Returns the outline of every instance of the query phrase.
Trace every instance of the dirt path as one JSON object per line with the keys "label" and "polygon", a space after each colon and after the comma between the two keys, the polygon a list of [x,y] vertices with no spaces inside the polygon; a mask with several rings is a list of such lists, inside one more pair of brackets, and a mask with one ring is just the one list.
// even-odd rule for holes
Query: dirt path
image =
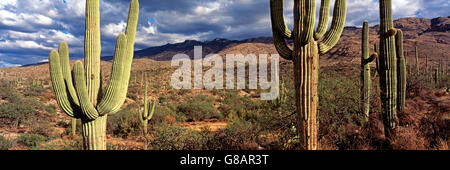
{"label": "dirt path", "polygon": [[207,120],[196,122],[188,122],[182,123],[182,126],[188,128],[189,128],[195,131],[202,131],[202,129],[207,128],[212,132],[216,132],[220,130],[225,129],[227,126],[227,122],[221,121],[215,120],[217,119],[213,119],[211,120]]}

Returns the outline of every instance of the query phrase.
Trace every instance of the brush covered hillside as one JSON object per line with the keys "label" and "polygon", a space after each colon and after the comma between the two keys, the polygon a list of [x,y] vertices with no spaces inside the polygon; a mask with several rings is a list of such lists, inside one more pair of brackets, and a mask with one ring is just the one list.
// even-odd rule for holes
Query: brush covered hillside
{"label": "brush covered hillside", "polygon": [[[263,37],[238,41],[219,39],[203,42],[189,40],[182,43],[149,48],[137,52],[132,68],[130,84],[126,101],[120,112],[107,118],[107,148],[117,150],[251,150],[287,150],[300,148],[295,126],[296,121],[292,62],[284,60],[280,61],[281,86],[279,100],[263,101],[259,100],[262,90],[174,90],[170,84],[170,77],[177,68],[170,65],[170,60],[175,54],[184,53],[193,57],[193,45],[203,45],[203,54],[215,53],[225,56],[225,54],[267,54],[276,53],[271,38]],[[360,63],[361,29],[346,27],[338,45],[326,55],[321,56],[319,82],[319,149],[332,150],[387,150],[391,149],[420,150],[449,150],[450,110],[450,77],[447,72],[450,49],[450,17],[443,17],[434,19],[406,18],[395,21],[396,26],[405,32],[405,50],[408,54],[407,67],[415,70],[414,46],[419,47],[420,73],[408,72],[406,103],[405,113],[398,113],[399,122],[398,133],[393,143],[385,140],[381,112],[381,103],[379,93],[378,77],[374,76],[370,119],[368,123],[364,123],[360,107],[361,68]],[[59,110],[53,90],[47,63],[41,65],[0,69],[0,149],[21,150],[82,150],[82,143],[80,120],[75,124],[76,133],[72,134],[71,119]],[[143,135],[143,127],[137,115],[142,111],[146,76],[149,81],[148,96],[157,103],[154,114],[148,125],[148,134]],[[430,67],[435,69],[439,61],[444,69],[436,81],[433,73],[425,68],[425,54],[431,61]],[[112,64],[106,56],[102,64],[103,85],[107,84]],[[373,26],[370,33],[371,44],[377,42],[378,26]],[[373,63],[372,75],[376,74]]]}

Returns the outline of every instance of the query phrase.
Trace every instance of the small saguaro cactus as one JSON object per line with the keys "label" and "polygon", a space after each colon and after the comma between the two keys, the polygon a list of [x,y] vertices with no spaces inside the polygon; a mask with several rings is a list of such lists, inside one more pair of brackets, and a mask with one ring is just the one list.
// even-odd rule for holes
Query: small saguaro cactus
{"label": "small saguaro cactus", "polygon": [[148,128],[148,123],[151,119],[155,111],[157,101],[151,101],[153,100],[148,101],[147,95],[148,83],[146,80],[145,85],[144,102],[144,107],[143,112],[138,114],[139,119],[141,122],[143,126],[144,137],[146,134],[147,136]]}
{"label": "small saguaro cactus", "polygon": [[[288,28],[284,19],[284,0],[270,0],[272,28],[274,44],[281,57],[288,60],[292,60],[294,65],[294,73],[296,105],[296,112],[298,116],[297,129],[303,149],[312,150],[318,149],[318,130],[319,126],[318,117],[318,84],[319,62],[319,54],[325,54],[336,45],[339,40],[344,28],[346,17],[346,0],[336,0],[334,5],[333,16],[330,30],[327,29],[329,24],[331,0],[321,0],[320,15],[317,29],[314,32],[316,17],[316,0],[294,0],[294,27],[293,32]],[[289,39],[293,40],[294,46],[292,51],[287,45],[285,39]]]}
{"label": "small saguaro cactus", "polygon": [[117,39],[111,75],[104,94],[101,93],[100,54],[101,50],[100,31],[100,0],[86,0],[86,15],[85,46],[85,52],[84,65],[80,60],[74,64],[72,76],[69,60],[69,49],[66,42],[59,43],[59,51],[54,50],[49,54],[50,71],[53,87],[59,106],[68,116],[81,119],[84,148],[88,150],[106,150],[106,124],[107,116],[117,113],[124,102],[126,97],[130,76],[131,65],[134,53],[134,45],[139,15],[139,0],[131,0],[130,5],[126,33],[120,33]]}
{"label": "small saguaro cactus", "polygon": [[380,8],[380,29],[379,62],[380,85],[381,91],[380,95],[382,103],[382,112],[385,135],[389,140],[394,138],[397,125],[397,69],[395,40],[395,36],[398,31],[394,27],[392,12],[392,0],[379,0]]}
{"label": "small saguaro cactus", "polygon": [[362,68],[361,75],[361,80],[363,84],[361,90],[362,107],[362,111],[364,115],[365,121],[367,122],[369,118],[370,106],[370,100],[372,87],[371,80],[371,74],[370,63],[374,61],[378,56],[376,53],[372,55],[369,58],[369,25],[368,21],[364,21],[363,25],[362,38],[362,47],[361,70]]}
{"label": "small saguaro cactus", "polygon": [[406,77],[406,62],[405,58],[403,54],[403,33],[399,28],[395,37],[397,61],[398,69],[397,75],[398,81],[398,100],[397,98],[398,106],[398,110],[399,112],[403,112],[405,107],[406,93],[406,88],[407,84]]}
{"label": "small saguaro cactus", "polygon": [[419,47],[415,46],[415,52],[416,66],[415,65],[416,69],[416,74],[419,75],[420,75],[420,70],[419,55],[418,48]]}

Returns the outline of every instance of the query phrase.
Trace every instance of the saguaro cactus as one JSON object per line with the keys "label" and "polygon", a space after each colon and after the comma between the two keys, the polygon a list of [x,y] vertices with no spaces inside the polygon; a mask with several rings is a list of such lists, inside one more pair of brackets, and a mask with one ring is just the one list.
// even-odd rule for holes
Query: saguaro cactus
{"label": "saguaro cactus", "polygon": [[406,62],[405,58],[403,54],[403,33],[399,28],[395,37],[397,61],[398,69],[397,75],[398,81],[398,100],[397,98],[398,104],[398,111],[403,112],[405,107],[406,93],[406,66]]}
{"label": "saguaro cactus", "polygon": [[363,84],[361,90],[362,107],[362,111],[365,117],[365,121],[368,121],[370,109],[370,100],[372,87],[371,80],[371,74],[370,63],[374,61],[377,57],[376,53],[372,55],[369,58],[369,25],[368,21],[363,22],[362,41],[362,47],[361,70],[362,68],[361,75],[361,81]]}
{"label": "saguaro cactus", "polygon": [[100,67],[100,53],[101,49],[100,36],[100,15],[99,0],[86,0],[86,7],[85,53],[84,64],[79,61],[75,63],[73,70],[73,82],[69,61],[69,51],[67,43],[62,42],[59,47],[59,51],[54,50],[49,54],[50,72],[54,90],[59,106],[68,116],[81,119],[84,148],[90,150],[102,150],[106,149],[106,124],[107,116],[117,113],[125,100],[129,82],[131,65],[133,57],[134,45],[139,13],[139,0],[131,0],[126,33],[121,33],[117,39],[111,75],[104,94],[100,93],[101,88]]}
{"label": "saguaro cactus", "polygon": [[144,129],[143,128],[144,135],[147,135],[148,129],[148,123],[151,119],[154,113],[156,106],[157,101],[148,101],[147,95],[148,83],[146,80],[145,85],[144,102],[144,109],[142,113],[138,113],[140,114],[138,116],[142,124]]}
{"label": "saguaro cactus", "polygon": [[[333,18],[330,29],[327,33],[330,9],[330,0],[322,0],[320,11],[319,25],[314,33],[314,26],[316,18],[316,0],[294,0],[294,27],[293,31],[289,30],[285,22],[284,17],[283,0],[270,0],[272,26],[273,34],[274,44],[280,56],[288,60],[292,60],[294,64],[296,107],[296,111],[298,115],[298,132],[304,149],[310,150],[314,150],[318,149],[318,121],[317,117],[318,97],[317,88],[318,88],[319,58],[319,54],[323,54],[327,52],[336,45],[342,33],[344,27],[346,16],[346,0],[336,0],[334,10]],[[292,51],[286,43],[285,39],[293,39],[294,46]]]}
{"label": "saguaro cactus", "polygon": [[389,139],[393,139],[397,125],[397,111],[396,113],[397,105],[397,67],[396,56],[395,37],[393,37],[397,34],[397,30],[394,27],[392,16],[392,0],[380,0],[380,31],[379,62],[380,82],[382,107],[383,123],[384,124],[385,136],[389,138]]}
{"label": "saguaro cactus", "polygon": [[420,70],[419,55],[418,48],[419,47],[415,46],[415,52],[416,66],[416,74],[419,75],[420,75]]}

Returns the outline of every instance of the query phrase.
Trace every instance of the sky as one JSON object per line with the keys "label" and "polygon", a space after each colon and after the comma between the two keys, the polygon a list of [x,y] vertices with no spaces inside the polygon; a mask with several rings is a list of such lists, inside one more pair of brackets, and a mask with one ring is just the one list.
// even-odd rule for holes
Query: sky
{"label": "sky", "polygon": [[[172,43],[178,43],[187,40],[197,40],[202,41],[220,38],[239,40],[263,36],[271,36],[271,30],[269,0],[140,0],[140,15],[136,40],[136,50]],[[49,53],[53,49],[57,49],[60,42],[65,41],[69,44],[71,59],[78,59],[83,58],[85,4],[85,0],[0,0],[0,67],[16,66],[46,61]],[[102,49],[102,56],[112,56],[114,52],[115,40],[117,35],[125,30],[130,0],[100,0]],[[393,0],[394,19],[405,17],[414,17],[433,18],[441,16],[450,16],[450,0]],[[379,24],[378,0],[347,0],[347,17],[346,26],[360,26],[364,20],[368,20],[372,25]],[[293,22],[293,16],[292,12],[293,0],[285,0],[285,9],[286,21],[291,27]],[[320,0],[316,3],[320,6]]]}

